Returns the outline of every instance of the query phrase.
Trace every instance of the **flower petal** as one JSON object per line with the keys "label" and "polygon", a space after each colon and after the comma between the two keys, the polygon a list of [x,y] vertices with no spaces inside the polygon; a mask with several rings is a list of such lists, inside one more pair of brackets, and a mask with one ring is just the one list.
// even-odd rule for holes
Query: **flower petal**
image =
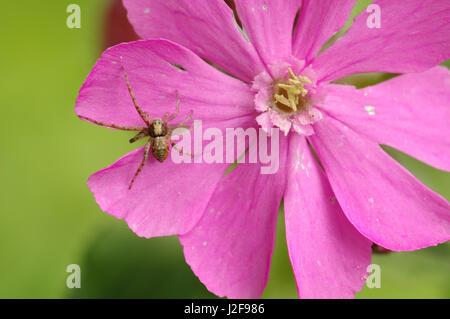
{"label": "flower petal", "polygon": [[144,150],[141,148],[128,154],[112,165],[92,175],[89,179],[88,184],[102,210],[120,219],[124,218],[131,229],[138,235],[146,238],[184,233],[190,230],[202,215],[209,198],[213,191],[215,185],[225,171],[226,166],[222,165],[192,164],[173,164],[169,158],[163,164],[151,158],[137,179],[132,189],[128,191],[128,186],[134,174],[142,161]]}
{"label": "flower petal", "polygon": [[247,84],[226,75],[209,65],[189,50],[181,46],[165,40],[148,40],[122,44],[111,48],[105,52],[94,67],[80,91],[75,110],[77,114],[100,121],[127,126],[143,125],[144,123],[134,108],[132,100],[128,91],[124,75],[121,68],[124,67],[128,75],[132,89],[139,105],[145,111],[149,113],[152,118],[161,117],[167,112],[171,113],[175,110],[177,102],[177,91],[180,98],[180,112],[176,120],[182,121],[192,109],[194,113],[193,118],[208,122],[212,122],[228,118],[233,118],[253,112],[253,103],[254,95]]}
{"label": "flower petal", "polygon": [[250,82],[254,76],[265,68],[252,45],[246,41],[233,17],[233,13],[223,0],[210,0],[206,1],[192,0],[143,0],[139,1],[131,0],[124,0],[124,4],[128,11],[128,16],[137,33],[144,39],[159,38],[170,40],[185,46],[200,56],[245,81]]}
{"label": "flower petal", "polygon": [[284,173],[284,158],[281,154],[279,174],[271,175],[262,175],[260,171],[261,165],[255,164],[240,164],[220,181],[207,207],[204,215],[191,232],[180,237],[186,260],[194,272],[210,291],[220,296],[226,296],[230,298],[259,298],[262,293],[267,282],[274,243],[277,215],[283,192],[285,180]]}
{"label": "flower petal", "polygon": [[403,75],[377,85],[358,90],[349,86],[334,85],[329,86],[327,101],[322,107],[327,113],[343,122],[356,131],[369,137],[381,144],[385,144],[398,149],[414,157],[442,170],[450,171],[450,110],[449,106],[450,96],[450,70],[438,66],[423,73]]}
{"label": "flower petal", "polygon": [[102,210],[120,219],[124,218],[131,229],[138,235],[146,238],[179,234],[187,232],[193,227],[202,215],[216,184],[223,174],[227,167],[225,164],[210,165],[206,164],[174,164],[169,157],[164,163],[160,163],[151,157],[136,180],[131,190],[127,188],[142,160],[144,152],[143,148],[139,148],[120,159],[112,165],[92,175],[88,181],[88,185],[93,193],[97,202]]}
{"label": "flower petal", "polygon": [[[448,35],[450,31],[450,1],[422,0],[405,0],[401,1],[383,0],[375,0],[371,5],[369,12],[365,11],[357,17],[348,32],[332,46],[323,52],[314,62],[314,68],[319,78],[325,81],[332,81],[354,73],[376,72],[405,73],[421,72],[440,63],[445,60],[450,58],[450,43]],[[374,17],[378,10],[380,14],[380,28],[375,28]]]}
{"label": "flower petal", "polygon": [[237,10],[238,14],[249,37],[262,59],[267,65],[271,65],[281,61],[286,58],[291,56],[292,52],[292,34],[294,22],[297,13],[300,6],[300,0],[235,0]]}
{"label": "flower petal", "polygon": [[288,164],[287,186],[284,199],[284,204],[286,224],[286,234],[289,253],[297,283],[300,298],[353,298],[355,292],[360,291],[365,281],[366,271],[371,259],[371,242],[361,235],[347,219],[341,209],[324,174],[311,153],[304,137],[294,134],[290,141]]}
{"label": "flower petal", "polygon": [[297,58],[305,60],[309,62],[314,58],[325,43],[338,31],[344,26],[355,4],[355,0],[342,0],[338,1],[332,0],[323,0],[319,1],[313,0],[303,0],[296,28],[294,34],[293,53]]}
{"label": "flower petal", "polygon": [[391,158],[375,143],[362,137],[334,119],[328,117],[315,124],[316,134],[309,138],[324,167],[333,190],[345,214],[352,224],[366,237],[377,244],[388,249],[400,251],[418,249],[441,243],[450,239],[450,205],[445,199],[422,184],[411,174]]}

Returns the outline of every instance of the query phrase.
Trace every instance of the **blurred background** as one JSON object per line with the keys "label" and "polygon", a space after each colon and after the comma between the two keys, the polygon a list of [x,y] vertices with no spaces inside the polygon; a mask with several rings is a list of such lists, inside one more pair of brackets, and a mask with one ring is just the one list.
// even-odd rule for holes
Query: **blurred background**
{"label": "blurred background", "polygon": [[[102,212],[98,207],[86,184],[89,175],[111,163],[133,148],[129,143],[127,133],[100,128],[78,120],[73,111],[78,91],[95,62],[105,47],[120,42],[134,39],[136,35],[127,23],[119,0],[74,0],[42,1],[2,1],[0,28],[2,36],[0,94],[1,115],[0,130],[1,151],[0,162],[0,298],[208,298],[215,297],[205,289],[186,264],[176,237],[149,239],[138,238],[124,223]],[[381,289],[364,288],[356,298],[450,298],[450,244],[408,253],[373,254],[373,263],[381,265]],[[279,226],[269,282],[263,298],[297,298],[295,283],[289,261],[285,239],[283,215],[280,210]],[[385,149],[427,185],[449,199],[450,195],[450,174],[433,169],[403,154]],[[66,288],[66,266],[78,263],[81,267],[81,289]],[[81,6],[81,29],[68,29],[66,8],[71,2]],[[387,79],[391,75],[371,74],[346,79],[342,82],[363,86]],[[359,1],[354,14],[361,10],[369,1]]]}

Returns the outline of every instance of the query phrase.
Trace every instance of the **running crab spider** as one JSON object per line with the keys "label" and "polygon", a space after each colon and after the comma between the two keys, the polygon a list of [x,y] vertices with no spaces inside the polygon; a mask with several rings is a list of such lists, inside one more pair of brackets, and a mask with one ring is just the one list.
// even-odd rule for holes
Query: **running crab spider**
{"label": "running crab spider", "polygon": [[167,113],[163,115],[162,119],[158,118],[151,119],[150,115],[142,110],[138,105],[130,84],[128,76],[123,66],[121,69],[124,75],[129,93],[135,108],[141,118],[144,122],[146,126],[121,126],[99,121],[83,116],[78,116],[82,119],[97,125],[125,131],[135,131],[139,133],[130,140],[131,144],[143,138],[147,137],[149,138],[145,146],[144,156],[142,161],[131,181],[128,188],[131,189],[136,179],[145,165],[148,159],[150,151],[151,149],[153,157],[160,162],[164,162],[168,156],[169,152],[169,144],[176,149],[175,143],[171,139],[173,131],[178,128],[182,128],[191,129],[183,125],[192,119],[193,111],[190,111],[189,115],[181,122],[175,126],[167,124],[178,116],[180,109],[180,98],[177,90],[176,92],[177,98],[176,108],[173,114]]}

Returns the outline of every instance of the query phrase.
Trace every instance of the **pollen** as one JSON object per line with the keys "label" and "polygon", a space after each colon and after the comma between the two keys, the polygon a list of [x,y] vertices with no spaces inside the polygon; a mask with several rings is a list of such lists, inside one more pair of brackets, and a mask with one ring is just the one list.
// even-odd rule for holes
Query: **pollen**
{"label": "pollen", "polygon": [[[299,61],[294,61],[291,63],[281,63],[270,67],[270,72],[265,71],[257,75],[254,80],[252,88],[255,92],[255,109],[259,114],[256,118],[257,123],[269,134],[271,128],[278,128],[287,136],[291,131],[302,136],[310,136],[314,134],[314,130],[313,125],[324,118],[320,108],[326,96],[326,92],[321,84],[317,84],[314,71],[310,68],[303,68],[303,64]],[[293,70],[302,69],[298,76]]]}
{"label": "pollen", "polygon": [[292,114],[302,110],[305,108],[306,101],[306,97],[308,92],[304,85],[307,84],[312,84],[311,80],[305,76],[295,75],[291,68],[289,68],[289,72],[290,76],[287,81],[280,81],[276,84],[274,88],[273,101],[274,106],[282,113],[288,114]]}

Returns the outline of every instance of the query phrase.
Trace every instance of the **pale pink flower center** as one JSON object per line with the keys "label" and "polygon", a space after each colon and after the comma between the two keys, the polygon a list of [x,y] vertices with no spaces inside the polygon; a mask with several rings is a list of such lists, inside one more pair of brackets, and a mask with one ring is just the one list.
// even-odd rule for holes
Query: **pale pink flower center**
{"label": "pale pink flower center", "polygon": [[313,124],[323,118],[321,111],[315,107],[322,102],[324,94],[324,89],[317,86],[313,70],[304,67],[304,62],[294,60],[294,63],[284,63],[272,66],[270,69],[270,73],[264,72],[255,77],[253,84],[253,89],[256,93],[255,98],[255,109],[260,113],[256,119],[258,123],[266,132],[270,134],[270,129],[277,126],[286,136],[292,131],[302,135],[308,136],[314,134]]}

